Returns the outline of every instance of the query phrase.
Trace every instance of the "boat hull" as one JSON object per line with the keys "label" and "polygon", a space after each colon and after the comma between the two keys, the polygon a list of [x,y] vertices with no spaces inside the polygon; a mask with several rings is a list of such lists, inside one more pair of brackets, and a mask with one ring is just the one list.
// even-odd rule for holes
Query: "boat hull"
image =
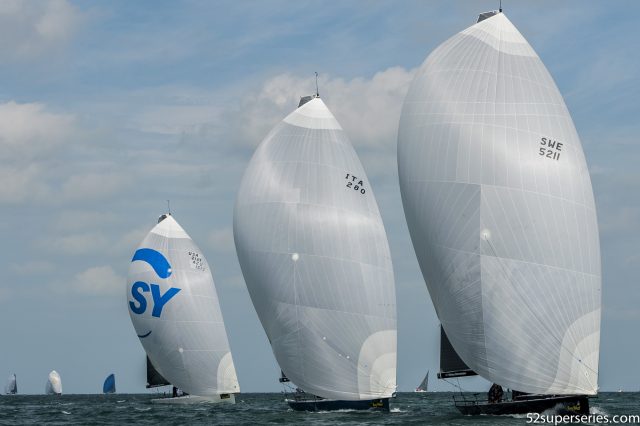
{"label": "boat hull", "polygon": [[548,410],[553,409],[562,414],[577,414],[575,415],[589,414],[589,401],[587,396],[575,395],[571,396],[552,396],[536,398],[529,398],[520,400],[495,403],[491,403],[474,401],[464,401],[456,400],[455,405],[463,415],[508,415],[517,414],[538,413]]}
{"label": "boat hull", "polygon": [[350,401],[346,400],[314,399],[302,400],[286,399],[286,401],[291,408],[296,411],[325,411],[348,410],[360,410],[389,411],[389,398],[382,398],[384,399],[361,400]]}
{"label": "boat hull", "polygon": [[[155,404],[170,404],[181,405],[204,404],[215,404],[222,403],[235,404],[235,398],[234,394],[223,394],[224,395],[208,396],[187,395],[178,397],[172,397],[152,399],[151,402]],[[222,396],[226,395],[226,397]]]}

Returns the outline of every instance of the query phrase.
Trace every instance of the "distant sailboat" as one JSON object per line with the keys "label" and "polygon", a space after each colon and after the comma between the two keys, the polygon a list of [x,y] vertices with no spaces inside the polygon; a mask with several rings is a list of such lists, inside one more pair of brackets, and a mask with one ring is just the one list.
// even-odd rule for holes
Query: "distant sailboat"
{"label": "distant sailboat", "polygon": [[166,403],[235,402],[234,394],[240,391],[226,332],[210,268],[201,251],[189,236],[170,214],[160,216],[158,223],[145,238],[133,256],[128,276],[127,295],[130,316],[137,334],[152,364],[148,364],[147,370],[149,379],[149,365],[171,384],[189,394],[181,397],[157,399],[152,402]]}
{"label": "distant sailboat", "polygon": [[103,384],[103,394],[116,393],[115,378],[114,374],[110,374],[105,380]]}
{"label": "distant sailboat", "polygon": [[248,166],[239,189],[234,214],[234,237],[239,260],[252,301],[283,373],[279,381],[295,383],[297,390],[286,401],[295,410],[370,409],[389,410],[388,404],[396,389],[396,326],[395,285],[387,237],[371,187],[356,153],[342,128],[317,94],[302,98],[298,107],[273,129],[257,148]]}
{"label": "distant sailboat", "polygon": [[429,371],[428,371],[424,378],[417,388],[413,391],[419,393],[428,392],[428,387]]}
{"label": "distant sailboat", "polygon": [[49,373],[45,388],[45,394],[50,395],[62,395],[62,388],[60,375],[54,370]]}
{"label": "distant sailboat", "polygon": [[[560,93],[548,71],[530,45],[501,11],[482,13],[477,23],[444,42],[424,61],[408,91],[400,119],[398,139],[398,168],[404,209],[414,248],[441,325],[441,378],[478,374],[495,384],[492,388],[492,403],[464,400],[455,404],[465,414],[494,414],[538,412],[559,404],[578,413],[588,413],[588,396],[597,394],[601,306],[601,280],[599,240],[595,206],[588,169],[577,132]],[[512,389],[513,400],[501,402],[502,387]]]}
{"label": "distant sailboat", "polygon": [[12,395],[16,394],[18,393],[17,384],[16,374],[11,374],[8,379],[7,383],[5,387],[5,394]]}

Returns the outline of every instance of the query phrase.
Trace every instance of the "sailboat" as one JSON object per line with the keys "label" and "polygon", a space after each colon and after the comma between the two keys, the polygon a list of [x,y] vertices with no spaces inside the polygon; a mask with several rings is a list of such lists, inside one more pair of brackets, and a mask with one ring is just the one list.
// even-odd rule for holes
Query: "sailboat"
{"label": "sailboat", "polygon": [[416,388],[414,392],[419,393],[429,392],[428,391],[428,387],[429,371],[428,371],[424,378],[417,388]]}
{"label": "sailboat", "polygon": [[[177,404],[235,402],[235,396],[240,390],[224,324],[210,268],[202,252],[171,214],[163,214],[156,225],[143,240],[132,258],[127,281],[127,295],[130,317],[136,332],[154,369],[172,385],[184,391],[184,396],[156,399],[151,402]],[[147,369],[149,375],[149,363]]]}
{"label": "sailboat", "polygon": [[456,407],[465,414],[499,414],[537,412],[560,405],[562,409],[585,414],[589,409],[588,397],[597,394],[601,306],[601,277],[599,237],[592,186],[580,140],[562,96],[538,55],[501,10],[482,13],[476,23],[438,46],[420,67],[409,89],[402,109],[398,137],[398,168],[403,206],[415,251],[441,326],[441,379],[478,374],[492,383],[492,401],[456,399]]}
{"label": "sailboat", "polygon": [[115,380],[115,376],[114,374],[110,374],[105,380],[103,384],[103,393],[106,394],[115,393],[116,391]]}
{"label": "sailboat", "polygon": [[45,388],[45,394],[50,395],[62,395],[62,388],[60,375],[54,370],[49,373]]}
{"label": "sailboat", "polygon": [[295,391],[287,394],[286,401],[293,410],[373,409],[389,410],[389,399],[396,391],[396,317],[394,277],[387,238],[370,183],[354,150],[341,126],[317,93],[301,98],[298,107],[273,129],[256,149],[241,182],[234,211],[234,239],[241,268],[253,303],[283,374],[279,381],[296,386]]}
{"label": "sailboat", "polygon": [[7,383],[5,387],[5,394],[9,395],[13,395],[17,394],[18,390],[17,389],[17,383],[16,374],[14,373],[9,376]]}

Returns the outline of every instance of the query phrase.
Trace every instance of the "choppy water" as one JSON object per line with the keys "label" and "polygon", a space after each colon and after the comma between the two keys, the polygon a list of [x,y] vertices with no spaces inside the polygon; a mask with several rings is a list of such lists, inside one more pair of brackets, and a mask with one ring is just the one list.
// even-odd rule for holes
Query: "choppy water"
{"label": "choppy water", "polygon": [[[274,425],[293,424],[316,425],[417,425],[425,424],[442,425],[523,425],[527,420],[525,416],[467,417],[460,415],[452,404],[451,393],[429,393],[425,394],[401,393],[391,403],[391,413],[369,412],[335,412],[303,413],[289,410],[280,394],[249,394],[240,394],[235,405],[226,404],[186,406],[152,405],[150,401],[155,395],[116,394],[112,395],[70,395],[56,396],[32,395],[0,396],[0,425],[123,425],[127,424],[178,425]],[[602,393],[598,398],[591,401],[592,412],[612,417],[616,414],[640,415],[640,393]]]}

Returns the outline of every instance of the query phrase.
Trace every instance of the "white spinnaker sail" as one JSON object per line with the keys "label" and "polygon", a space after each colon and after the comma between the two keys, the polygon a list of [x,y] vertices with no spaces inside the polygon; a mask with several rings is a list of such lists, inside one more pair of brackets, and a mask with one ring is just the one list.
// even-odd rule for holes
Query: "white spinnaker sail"
{"label": "white spinnaker sail", "polygon": [[601,276],[598,229],[592,187],[580,140],[561,94],[539,57],[503,13],[496,13],[442,43],[423,63],[409,89],[401,115],[398,140],[398,167],[403,204],[413,244],[436,311],[454,348],[468,366],[488,380],[519,391],[549,394],[593,394],[597,393],[601,298]]}
{"label": "white spinnaker sail", "polygon": [[47,381],[45,388],[45,394],[51,395],[55,394],[58,395],[62,393],[62,388],[60,375],[54,370],[49,373]]}
{"label": "white spinnaker sail", "polygon": [[5,388],[5,393],[8,394],[16,394],[17,392],[17,381],[16,376],[15,374],[11,374],[8,379]]}
{"label": "white spinnaker sail", "polygon": [[167,215],[149,233],[141,243],[131,262],[127,284],[127,302],[132,323],[148,356],[157,370],[175,386],[192,395],[211,396],[223,393],[236,393],[240,391],[219,303],[210,268],[201,251],[171,215]]}
{"label": "white spinnaker sail", "polygon": [[396,319],[394,278],[387,238],[374,196],[361,164],[344,131],[321,99],[316,97],[294,111],[275,127],[258,147],[249,164],[240,187],[234,213],[234,236],[239,260],[250,295],[281,369],[290,380],[305,391],[325,398],[355,400],[390,397],[396,388]]}

